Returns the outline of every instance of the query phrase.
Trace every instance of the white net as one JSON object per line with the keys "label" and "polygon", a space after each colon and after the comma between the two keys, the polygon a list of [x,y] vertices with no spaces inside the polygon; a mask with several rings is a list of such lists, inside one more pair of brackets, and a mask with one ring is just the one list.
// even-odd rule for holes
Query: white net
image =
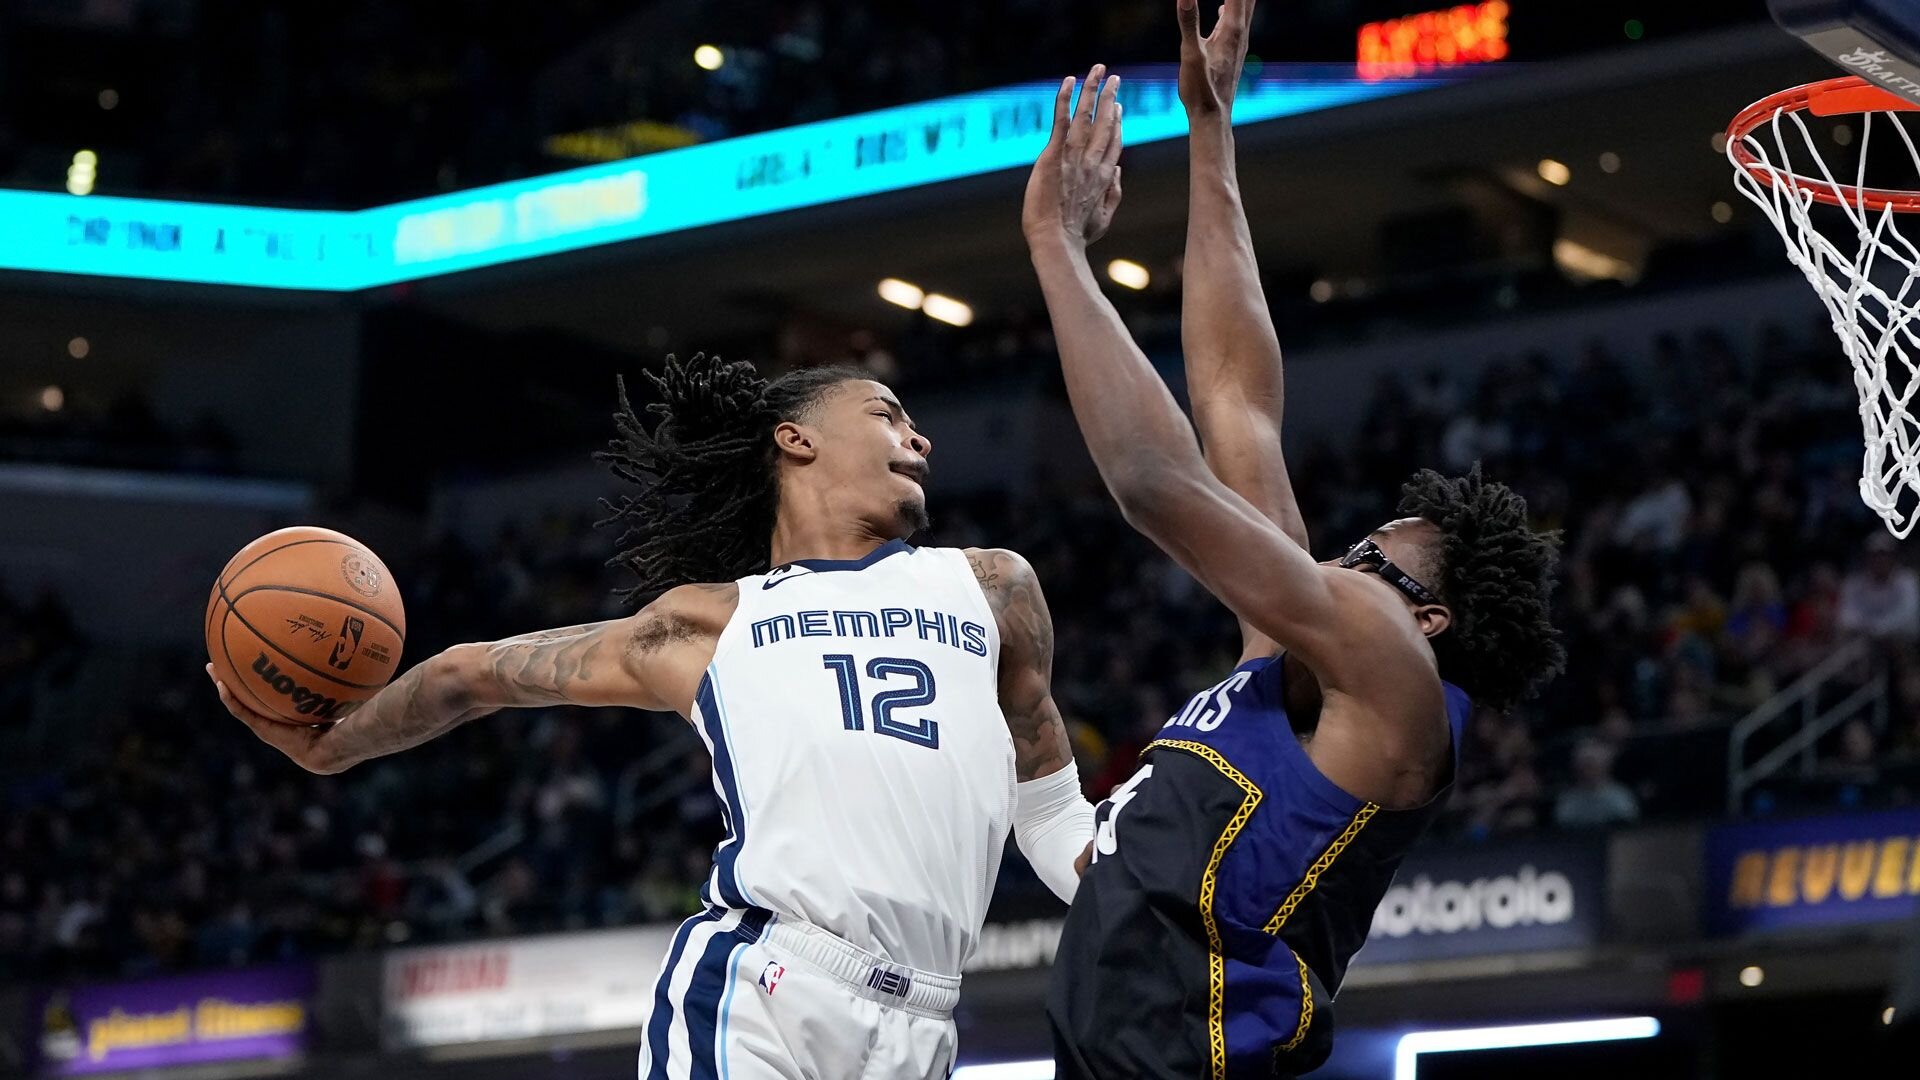
{"label": "white net", "polygon": [[[1913,412],[1920,377],[1920,249],[1900,231],[1903,214],[1894,208],[1872,209],[1882,192],[1866,184],[1873,141],[1901,143],[1915,170],[1920,170],[1920,151],[1898,112],[1861,113],[1858,164],[1850,181],[1837,180],[1800,111],[1781,108],[1728,151],[1741,193],[1765,212],[1785,242],[1788,256],[1821,297],[1852,365],[1865,444],[1860,490],[1863,501],[1877,513],[1895,536],[1905,538],[1920,520],[1920,424]],[[1838,195],[1841,205],[1824,204],[1814,196],[1822,188]],[[1742,145],[1754,160],[1745,163],[1735,154]]]}

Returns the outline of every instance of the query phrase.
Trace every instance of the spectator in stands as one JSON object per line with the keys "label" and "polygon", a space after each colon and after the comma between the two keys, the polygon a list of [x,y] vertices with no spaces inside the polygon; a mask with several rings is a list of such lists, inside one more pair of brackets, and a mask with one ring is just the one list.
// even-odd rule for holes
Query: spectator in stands
{"label": "spectator in stands", "polygon": [[1554,821],[1562,827],[1579,828],[1630,823],[1639,819],[1639,804],[1633,793],[1612,775],[1614,753],[1606,744],[1596,739],[1583,739],[1576,747],[1573,758],[1574,785],[1560,794],[1555,804]]}
{"label": "spectator in stands", "polygon": [[1707,580],[1699,575],[1687,579],[1684,598],[1668,621],[1668,630],[1675,651],[1698,654],[1697,664],[1704,669],[1712,669],[1713,652],[1729,622],[1727,607]]}
{"label": "spectator in stands", "polygon": [[1838,753],[1830,762],[1824,763],[1821,769],[1822,777],[1837,784],[1836,801],[1843,807],[1857,807],[1867,802],[1873,788],[1880,782],[1879,740],[1872,727],[1863,719],[1855,718],[1842,727]]}
{"label": "spectator in stands", "polygon": [[1699,727],[1713,720],[1707,679],[1701,668],[1687,664],[1678,664],[1671,671],[1670,686],[1661,718],[1667,727],[1677,730]]}
{"label": "spectator in stands", "polygon": [[1764,652],[1786,628],[1787,613],[1778,576],[1768,563],[1756,559],[1744,564],[1736,581],[1732,605],[1725,628],[1731,644],[1748,655]]}
{"label": "spectator in stands", "polygon": [[65,607],[50,589],[40,589],[31,605],[18,606],[0,586],[0,732],[30,716],[36,691],[64,686],[70,680],[86,645]]}
{"label": "spectator in stands", "polygon": [[[1482,394],[1471,410],[1459,412],[1448,424],[1441,441],[1441,455],[1445,468],[1454,472],[1466,472],[1477,462],[1503,457],[1509,450],[1512,442],[1511,433],[1504,417],[1499,414],[1496,401],[1490,395]],[[1489,371],[1489,382],[1493,373]]]}
{"label": "spectator in stands", "polygon": [[1452,813],[1464,817],[1469,833],[1482,836],[1492,833],[1528,829],[1540,823],[1538,810],[1543,791],[1536,765],[1537,753],[1533,737],[1524,719],[1485,709],[1477,709],[1469,729],[1469,743],[1463,750],[1462,774]]}
{"label": "spectator in stands", "polygon": [[1666,464],[1666,454],[1656,455],[1654,480],[1627,503],[1615,528],[1613,539],[1618,545],[1639,550],[1650,550],[1664,554],[1676,551],[1687,538],[1687,528],[1693,509],[1693,502],[1685,481]]}
{"label": "spectator in stands", "polygon": [[1786,623],[1784,649],[1774,658],[1781,670],[1799,670],[1811,666],[1819,649],[1839,636],[1839,613],[1842,584],[1841,574],[1831,562],[1815,563],[1795,592]]}
{"label": "spectator in stands", "polygon": [[1838,616],[1839,629],[1846,633],[1863,635],[1886,643],[1910,645],[1920,640],[1920,577],[1912,568],[1897,564],[1895,539],[1883,532],[1876,532],[1867,540],[1865,558],[1860,565],[1846,576],[1841,592]]}

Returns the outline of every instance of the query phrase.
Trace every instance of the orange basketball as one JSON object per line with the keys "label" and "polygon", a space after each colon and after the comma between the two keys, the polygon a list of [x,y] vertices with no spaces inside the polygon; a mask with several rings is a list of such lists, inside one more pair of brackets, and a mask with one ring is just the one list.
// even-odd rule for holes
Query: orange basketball
{"label": "orange basketball", "polygon": [[244,547],[221,571],[211,595],[205,619],[205,637],[214,672],[242,704],[275,719],[302,725],[340,719],[388,683],[396,672],[404,644],[405,616],[398,588],[382,561],[358,541],[329,529],[302,526],[273,531]]}

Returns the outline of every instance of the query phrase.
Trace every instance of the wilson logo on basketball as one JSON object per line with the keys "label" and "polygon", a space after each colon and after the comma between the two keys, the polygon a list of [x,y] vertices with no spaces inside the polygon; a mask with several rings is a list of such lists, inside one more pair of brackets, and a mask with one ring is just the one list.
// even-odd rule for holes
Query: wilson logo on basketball
{"label": "wilson logo on basketball", "polygon": [[279,694],[288,698],[298,713],[319,720],[336,720],[351,712],[357,703],[345,702],[309,689],[297,683],[293,677],[284,673],[262,652],[251,667],[254,673],[260,676],[261,681]]}
{"label": "wilson logo on basketball", "polygon": [[373,597],[379,593],[381,586],[381,573],[376,565],[359,553],[348,553],[341,562],[341,570],[344,580],[350,588],[364,596]]}

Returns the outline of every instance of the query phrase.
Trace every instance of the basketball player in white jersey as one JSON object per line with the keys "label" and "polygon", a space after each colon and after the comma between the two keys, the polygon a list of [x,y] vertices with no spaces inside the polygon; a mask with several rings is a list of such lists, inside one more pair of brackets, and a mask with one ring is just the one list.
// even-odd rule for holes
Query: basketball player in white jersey
{"label": "basketball player in white jersey", "polygon": [[927,523],[923,483],[930,446],[888,388],[848,368],[798,371],[769,384],[748,365],[700,358],[668,361],[650,429],[621,397],[620,437],[601,458],[641,489],[619,506],[621,563],[639,575],[629,594],[645,606],[628,618],[455,647],[422,662],[331,728],[300,729],[250,713],[221,686],[222,704],[304,768],[325,774],[419,744],[500,708],[573,704],[678,711],[709,746],[728,831],[702,895],[707,908],[679,927],[660,975],[640,1057],[641,1080],[946,1077],[955,1058],[954,1009],[962,966],[978,940],[1009,826],[1041,878],[1065,900],[1079,882],[1074,863],[1092,836],[1092,808],[1081,796],[1066,731],[1050,693],[1052,622],[1030,566],[1010,550],[914,549],[905,540]]}

